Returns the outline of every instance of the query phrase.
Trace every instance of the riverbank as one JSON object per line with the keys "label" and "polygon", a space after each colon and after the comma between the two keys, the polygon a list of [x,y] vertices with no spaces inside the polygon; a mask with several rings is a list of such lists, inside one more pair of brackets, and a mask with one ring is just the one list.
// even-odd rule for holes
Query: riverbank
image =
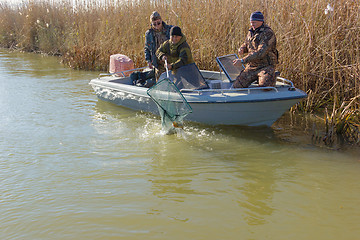
{"label": "riverbank", "polygon": [[118,1],[75,1],[75,6],[71,0],[58,2],[43,0],[15,6],[5,3],[0,4],[0,46],[24,51],[37,52],[60,56],[63,63],[75,69],[98,70],[107,71],[109,56],[116,53],[126,54],[133,59],[137,67],[145,65],[143,50],[145,32],[149,27],[149,16],[153,10],[159,11],[167,23],[181,26],[192,49],[194,58],[200,69],[218,70],[214,57],[236,52],[241,42],[246,37],[250,13],[260,9],[266,17],[266,22],[273,28],[277,35],[280,62],[278,69],[284,77],[291,79],[297,87],[307,92],[308,98],[293,109],[310,113],[324,111],[324,121],[326,125],[326,133],[322,138],[330,144],[339,136],[354,144],[358,144],[360,140],[360,106],[359,102],[360,90],[360,37],[358,33],[360,29],[360,6],[359,2],[340,0],[331,5],[326,0],[293,2],[283,1],[266,1],[200,0],[182,0],[173,2],[161,1],[122,2]]}

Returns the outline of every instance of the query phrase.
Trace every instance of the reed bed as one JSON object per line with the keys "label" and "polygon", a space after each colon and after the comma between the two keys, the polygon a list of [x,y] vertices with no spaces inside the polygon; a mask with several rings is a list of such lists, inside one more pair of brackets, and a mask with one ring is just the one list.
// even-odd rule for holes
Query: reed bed
{"label": "reed bed", "polygon": [[[323,118],[329,130],[335,126],[339,119],[346,122],[349,118],[340,113],[348,106],[347,111],[352,117],[352,132],[360,140],[359,125],[360,65],[360,2],[355,0],[305,0],[301,1],[279,0],[141,0],[74,0],[57,1],[53,0],[32,0],[14,6],[9,3],[0,3],[0,47],[45,53],[52,55],[59,55],[64,63],[75,69],[98,70],[107,71],[110,54],[122,53],[132,58],[137,67],[145,66],[143,49],[145,32],[149,27],[149,15],[156,9],[168,24],[179,25],[187,37],[197,64],[201,69],[218,70],[214,57],[236,52],[246,35],[249,27],[249,17],[252,11],[260,10],[264,13],[266,23],[270,25],[277,34],[280,63],[277,68],[283,76],[292,80],[296,86],[308,93],[308,98],[293,109],[312,113],[331,108],[332,113]],[[334,131],[346,135],[349,130]]]}

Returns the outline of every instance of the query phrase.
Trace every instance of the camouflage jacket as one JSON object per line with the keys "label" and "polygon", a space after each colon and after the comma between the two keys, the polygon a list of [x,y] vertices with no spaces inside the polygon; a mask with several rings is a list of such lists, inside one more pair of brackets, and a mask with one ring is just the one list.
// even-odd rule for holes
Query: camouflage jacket
{"label": "camouflage jacket", "polygon": [[249,67],[253,67],[259,69],[271,65],[276,65],[278,62],[278,52],[276,48],[276,38],[274,32],[268,25],[264,24],[262,26],[254,30],[251,27],[245,41],[240,48],[244,48],[244,53],[248,53],[243,59],[245,63],[249,64]]}
{"label": "camouflage jacket", "polygon": [[[146,31],[145,36],[145,48],[144,46],[145,59],[147,62],[151,62],[153,66],[157,68],[159,66],[158,65],[155,54],[157,49],[156,44],[154,29],[150,28],[150,29]],[[170,39],[170,30],[172,26],[173,25],[168,25],[164,23],[166,22],[162,22],[163,26],[163,32],[166,36],[167,39]]]}
{"label": "camouflage jacket", "polygon": [[156,52],[156,55],[159,60],[165,55],[166,55],[168,59],[168,63],[172,65],[173,70],[175,70],[183,66],[194,62],[190,48],[186,41],[186,39],[185,35],[183,35],[179,42],[175,44],[174,44],[169,40],[165,41],[159,48]]}

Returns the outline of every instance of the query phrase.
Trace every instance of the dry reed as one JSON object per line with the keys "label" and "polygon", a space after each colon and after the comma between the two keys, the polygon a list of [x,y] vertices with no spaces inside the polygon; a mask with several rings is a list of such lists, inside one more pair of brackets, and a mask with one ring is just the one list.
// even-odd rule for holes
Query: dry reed
{"label": "dry reed", "polygon": [[[284,77],[291,79],[297,87],[308,93],[308,99],[295,107],[306,112],[314,112],[325,107],[333,107],[333,112],[343,108],[344,104],[360,94],[360,21],[360,2],[353,0],[307,0],[301,1],[279,0],[254,0],[250,1],[238,0],[144,0],[140,1],[120,0],[76,0],[74,5],[72,0],[33,0],[16,6],[0,2],[0,46],[28,51],[40,52],[61,56],[63,62],[73,68],[92,70],[107,70],[109,55],[117,53],[125,54],[133,59],[137,67],[145,65],[143,49],[145,32],[149,27],[149,15],[155,10],[161,13],[164,21],[173,25],[179,25],[185,34],[192,49],[195,61],[201,69],[218,70],[214,57],[235,52],[247,34],[250,13],[257,10],[263,11],[267,22],[277,34],[280,62],[278,69]],[[353,108],[359,110],[359,104],[353,104]]]}

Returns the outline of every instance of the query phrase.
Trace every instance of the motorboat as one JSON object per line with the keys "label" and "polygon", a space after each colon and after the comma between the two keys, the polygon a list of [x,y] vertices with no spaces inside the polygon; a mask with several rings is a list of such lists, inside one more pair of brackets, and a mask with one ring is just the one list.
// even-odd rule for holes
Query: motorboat
{"label": "motorboat", "polygon": [[[274,87],[259,87],[256,82],[247,88],[233,88],[232,83],[241,70],[232,65],[233,59],[238,57],[234,54],[229,55],[216,58],[220,67],[220,71],[199,70],[195,64],[188,65],[180,68],[176,73],[169,76],[164,74],[159,78],[169,77],[178,87],[181,93],[191,107],[192,112],[185,117],[184,121],[194,122],[212,125],[221,125],[270,126],[288,110],[302,99],[306,97],[306,93],[299,89],[295,88],[293,83],[289,80],[282,77],[278,76]],[[148,112],[159,115],[158,107],[147,93],[148,88],[134,85],[130,76],[115,74],[100,74],[98,78],[91,80],[89,84],[91,85],[99,99],[110,102],[117,105],[139,111]]]}

